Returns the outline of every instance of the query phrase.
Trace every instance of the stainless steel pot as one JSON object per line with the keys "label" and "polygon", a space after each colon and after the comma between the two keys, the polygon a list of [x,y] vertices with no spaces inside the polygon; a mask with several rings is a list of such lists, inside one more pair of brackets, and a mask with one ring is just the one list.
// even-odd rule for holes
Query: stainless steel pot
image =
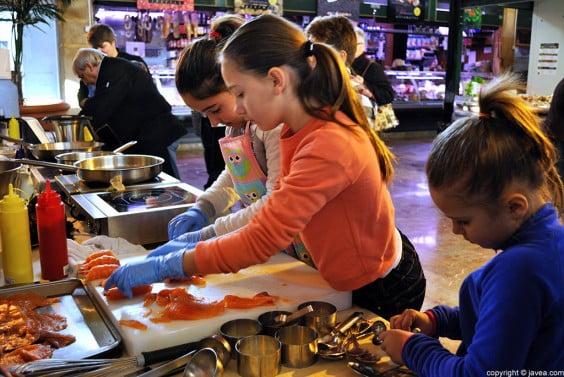
{"label": "stainless steel pot", "polygon": [[96,134],[90,123],[91,119],[92,118],[80,115],[58,115],[56,116],[46,116],[41,120],[49,122],[52,128],[55,132],[57,142],[69,142],[86,141],[86,136],[85,127],[89,131],[92,137],[96,140]]}
{"label": "stainless steel pot", "polygon": [[123,184],[127,185],[149,180],[161,173],[164,159],[160,157],[147,155],[111,155],[93,157],[75,162],[73,166],[55,163],[22,159],[12,160],[19,163],[38,166],[49,167],[75,172],[80,179],[88,183],[109,183],[111,179],[117,176],[121,176]]}
{"label": "stainless steel pot", "polygon": [[112,151],[94,151],[86,152],[88,151],[75,152],[71,152],[59,154],[55,156],[57,163],[72,165],[76,162],[84,159],[93,157],[111,155],[115,155],[129,148],[137,143],[137,141],[131,141],[117,148]]}
{"label": "stainless steel pot", "polygon": [[61,142],[37,144],[31,144],[20,139],[16,139],[2,135],[0,135],[0,139],[2,139],[21,145],[31,152],[34,157],[40,160],[47,160],[54,161],[56,155],[69,152],[79,151],[83,151],[85,152],[101,150],[104,143],[100,142]]}

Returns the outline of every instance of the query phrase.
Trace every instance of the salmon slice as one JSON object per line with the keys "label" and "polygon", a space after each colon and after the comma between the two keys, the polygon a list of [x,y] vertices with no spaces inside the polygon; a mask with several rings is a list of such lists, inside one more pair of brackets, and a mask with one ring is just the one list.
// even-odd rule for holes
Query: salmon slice
{"label": "salmon slice", "polygon": [[[116,287],[112,288],[103,292],[104,296],[110,301],[125,299],[129,298]],[[152,288],[152,285],[144,285],[140,286],[132,287],[132,293],[134,297],[137,296],[144,295],[151,292]]]}
{"label": "salmon slice", "polygon": [[279,297],[277,296],[270,296],[267,292],[262,292],[257,294],[251,298],[242,297],[233,295],[226,295],[224,298],[225,304],[227,308],[238,309],[245,309],[252,308],[260,306],[269,306],[275,304]]}
{"label": "salmon slice", "polygon": [[113,264],[101,264],[103,265],[99,265],[92,267],[86,275],[85,280],[89,281],[108,278],[112,273],[114,271],[121,266]]}
{"label": "salmon slice", "polygon": [[118,258],[114,256],[110,255],[103,255],[99,257],[94,259],[87,263],[80,264],[79,267],[79,272],[82,274],[87,274],[89,270],[95,266],[105,264],[120,265],[120,262]]}
{"label": "salmon slice", "polygon": [[119,320],[119,324],[123,326],[130,327],[136,329],[143,330],[143,331],[147,330],[148,326],[144,324],[137,320],[125,320],[121,319],[123,320]]}
{"label": "salmon slice", "polygon": [[85,260],[83,264],[86,264],[99,257],[106,255],[116,257],[116,256],[112,250],[105,249],[107,250],[101,250],[93,253],[88,256]]}
{"label": "salmon slice", "polygon": [[52,357],[53,352],[53,348],[46,344],[32,344],[20,348],[9,353],[5,354],[0,357],[0,366],[7,367],[22,364],[28,362]]}

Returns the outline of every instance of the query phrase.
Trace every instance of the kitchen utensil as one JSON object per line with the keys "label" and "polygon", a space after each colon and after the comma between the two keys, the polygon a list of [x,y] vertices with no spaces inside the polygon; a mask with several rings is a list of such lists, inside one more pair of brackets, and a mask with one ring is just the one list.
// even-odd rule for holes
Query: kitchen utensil
{"label": "kitchen utensil", "polygon": [[259,334],[262,330],[262,326],[258,320],[248,319],[244,318],[242,319],[235,319],[224,323],[220,328],[220,332],[223,337],[228,341],[231,346],[232,351],[231,354],[231,358],[236,359],[237,357],[237,353],[235,349],[235,345],[238,340],[244,337]]}
{"label": "kitchen utensil", "polygon": [[56,161],[63,164],[72,165],[76,162],[84,159],[98,156],[113,155],[118,154],[129,148],[137,143],[137,141],[131,141],[117,148],[112,151],[103,151],[77,152],[70,152],[59,154],[55,156]]}
{"label": "kitchen utensil", "polygon": [[313,329],[303,326],[297,325],[295,326],[283,327],[278,330],[275,337],[281,342],[281,356],[282,364],[291,368],[301,368],[309,366],[316,362],[317,358],[317,344],[318,334]]}
{"label": "kitchen utensil", "polygon": [[318,348],[318,355],[322,358],[329,360],[338,360],[343,359],[345,355],[345,351],[340,349],[341,348]]}
{"label": "kitchen utensil", "polygon": [[303,303],[298,306],[298,310],[310,305],[313,307],[313,311],[305,315],[302,319],[305,325],[314,329],[319,335],[321,337],[329,333],[335,325],[337,308],[330,303],[319,301],[312,301]]}
{"label": "kitchen utensil", "polygon": [[55,131],[56,140],[59,142],[67,142],[86,141],[86,135],[85,128],[87,128],[93,138],[96,134],[90,123],[92,118],[80,115],[57,115],[55,116],[46,116],[41,120],[48,122],[53,130]]}
{"label": "kitchen utensil", "polygon": [[210,348],[203,348],[196,352],[186,366],[183,373],[183,377],[221,377],[223,374],[223,365],[214,349]]}
{"label": "kitchen utensil", "polygon": [[274,336],[277,330],[282,327],[287,326],[294,325],[298,323],[298,321],[292,321],[281,324],[275,321],[275,319],[278,315],[282,314],[289,315],[293,313],[289,311],[276,310],[274,311],[270,311],[262,313],[257,317],[259,321],[263,327],[263,334],[268,335]]}
{"label": "kitchen utensil", "polygon": [[57,349],[53,352],[53,359],[73,360],[89,358],[104,358],[115,357],[121,350],[122,339],[117,329],[98,302],[95,297],[96,291],[79,279],[65,279],[57,281],[38,284],[22,284],[0,288],[0,300],[8,296],[33,293],[45,297],[58,298],[60,302],[41,308],[42,312],[50,313],[66,317],[68,328],[76,338],[76,342]]}
{"label": "kitchen utensil", "polygon": [[300,318],[306,314],[311,312],[314,310],[312,305],[307,305],[305,306],[294,313],[289,315],[282,313],[280,314],[274,318],[275,322],[274,324],[275,326],[280,325],[282,325],[286,323],[291,322],[299,318]]}
{"label": "kitchen utensil", "polygon": [[385,323],[381,321],[375,321],[372,327],[373,336],[372,343],[375,345],[381,345],[382,343],[381,338],[380,340],[379,335],[387,330],[387,327]]}
{"label": "kitchen utensil", "polygon": [[0,135],[0,139],[7,140],[22,146],[31,152],[32,155],[39,160],[45,160],[54,161],[56,155],[69,152],[80,151],[86,151],[84,152],[100,150],[104,144],[100,142],[86,142],[82,141],[68,142],[61,142],[37,144],[32,144],[20,139],[17,139],[2,135]]}
{"label": "kitchen utensil", "polygon": [[363,376],[368,377],[383,377],[384,375],[376,370],[376,369],[370,366],[365,365],[359,362],[353,361],[347,363],[347,366],[351,369],[356,373]]}
{"label": "kitchen utensil", "polygon": [[90,183],[109,183],[111,179],[118,176],[122,176],[122,182],[126,185],[146,181],[155,177],[162,171],[163,158],[149,155],[112,155],[108,156],[103,156],[93,157],[78,161],[73,166],[43,161],[38,161],[23,159],[19,159],[11,160],[23,164],[56,168],[75,172],[80,179]]}
{"label": "kitchen utensil", "polygon": [[[202,339],[198,344],[198,349],[210,348],[214,350],[221,364],[224,368],[230,359],[231,346],[229,344],[226,339],[219,335],[215,334]],[[158,367],[141,374],[138,374],[137,377],[158,377],[170,374],[179,368],[184,367],[190,360],[196,351],[194,350],[162,365]]]}
{"label": "kitchen utensil", "polygon": [[329,348],[329,349],[337,347],[339,345],[341,336],[346,336],[346,332],[357,322],[363,317],[363,312],[353,312],[343,321],[336,326],[327,334],[320,338],[319,345],[325,348]]}
{"label": "kitchen utensil", "polygon": [[222,363],[223,367],[225,368],[229,362],[231,358],[231,354],[232,348],[228,341],[222,336],[218,334],[214,334],[202,339],[199,344],[199,348],[212,348],[216,353]]}
{"label": "kitchen utensil", "polygon": [[173,360],[167,362],[160,366],[143,373],[136,376],[139,377],[158,377],[168,375],[174,371],[180,368],[185,367],[196,351],[197,350],[193,350]]}
{"label": "kitchen utensil", "polygon": [[369,321],[363,318],[362,318],[353,325],[349,330],[355,337],[357,339],[362,339],[371,335],[372,335],[372,328],[375,322],[376,321]]}
{"label": "kitchen utensil", "polygon": [[186,354],[190,351],[196,350],[198,346],[198,342],[192,342],[155,351],[144,352],[139,355],[135,356],[117,359],[82,359],[78,360],[66,359],[45,359],[30,362],[9,368],[10,371],[28,376],[46,376],[50,373],[71,373],[75,375],[79,374],[84,377],[102,377],[114,373],[173,359]]}
{"label": "kitchen utensil", "polygon": [[15,182],[18,180],[19,175],[22,165],[16,162],[4,160],[0,160],[0,198],[4,198],[4,195],[8,194],[8,189],[10,182],[15,188],[21,186]]}
{"label": "kitchen utensil", "polygon": [[280,372],[281,350],[281,345],[279,340],[273,337],[266,335],[254,335],[242,338],[237,341],[235,348],[238,354],[237,369],[238,374],[243,377],[274,377]]}

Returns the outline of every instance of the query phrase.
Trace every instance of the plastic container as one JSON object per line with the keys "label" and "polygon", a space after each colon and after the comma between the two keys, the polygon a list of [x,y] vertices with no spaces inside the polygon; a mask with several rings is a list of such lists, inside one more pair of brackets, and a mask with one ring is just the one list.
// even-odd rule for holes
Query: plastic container
{"label": "plastic container", "polygon": [[19,139],[20,139],[20,128],[19,121],[13,116],[9,119],[8,126],[8,136],[12,138]]}
{"label": "plastic container", "polygon": [[46,187],[44,192],[39,195],[36,206],[37,227],[39,246],[41,273],[42,279],[51,281],[63,279],[67,276],[69,271],[67,241],[66,232],[66,217],[64,205],[59,194],[51,189],[50,181],[46,179]]}
{"label": "plastic container", "polygon": [[6,284],[11,284],[32,283],[34,279],[29,224],[29,217],[26,202],[21,197],[14,193],[13,185],[9,183],[8,193],[0,202],[0,226],[2,249],[2,255],[4,278]]}

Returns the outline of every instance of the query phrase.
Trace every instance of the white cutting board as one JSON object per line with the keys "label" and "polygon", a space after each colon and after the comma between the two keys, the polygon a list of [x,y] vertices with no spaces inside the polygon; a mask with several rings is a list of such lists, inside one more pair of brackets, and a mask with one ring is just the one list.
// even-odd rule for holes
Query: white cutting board
{"label": "white cutting board", "polygon": [[[267,311],[280,310],[295,311],[298,305],[307,301],[322,301],[334,304],[339,311],[352,307],[352,293],[333,290],[315,269],[283,253],[279,253],[263,264],[250,267],[233,274],[214,274],[205,276],[206,286],[201,288],[184,284],[166,285],[162,283],[153,284],[153,294],[165,288],[180,286],[186,286],[191,294],[211,301],[220,300],[227,294],[249,297],[264,291],[280,297],[276,305],[243,310],[239,309],[228,309],[220,316],[199,320],[181,320],[156,324],[143,316],[147,311],[142,297],[108,302],[102,293],[103,287],[95,286],[96,296],[108,310],[108,314],[122,335],[126,353],[132,356],[144,352],[156,350],[189,342],[197,341],[212,334],[219,333],[219,329],[222,324],[232,319],[245,318],[257,319],[259,315]],[[119,319],[135,319],[147,325],[148,329],[143,331],[119,325]],[[146,257],[143,255],[128,257],[119,257],[123,264]],[[154,313],[163,309],[154,303],[151,307]],[[96,280],[92,286],[100,282]]]}

